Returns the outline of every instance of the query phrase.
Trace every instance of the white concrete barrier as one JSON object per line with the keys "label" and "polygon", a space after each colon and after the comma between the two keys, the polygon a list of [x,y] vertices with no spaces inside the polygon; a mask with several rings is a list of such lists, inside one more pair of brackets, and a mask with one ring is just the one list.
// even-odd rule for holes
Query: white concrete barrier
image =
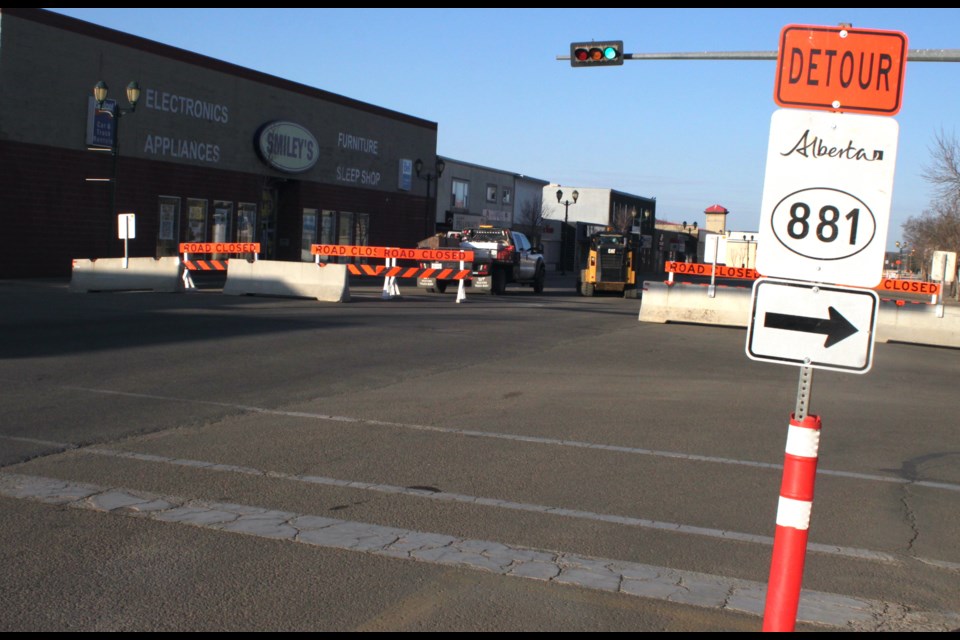
{"label": "white concrete barrier", "polygon": [[69,290],[73,292],[145,290],[163,292],[178,292],[181,288],[181,262],[178,256],[171,257],[74,259]]}
{"label": "white concrete barrier", "polygon": [[748,288],[717,287],[715,297],[709,298],[707,286],[674,284],[670,285],[660,282],[645,282],[643,287],[639,317],[639,321],[660,323],[673,322],[748,327],[752,289]]}
{"label": "white concrete barrier", "polygon": [[256,295],[313,298],[321,301],[336,302],[348,302],[350,298],[347,269],[345,265],[308,262],[291,262],[260,260],[249,262],[245,260],[230,260],[227,267],[227,276],[223,291],[226,295]]}
{"label": "white concrete barrier", "polygon": [[[676,284],[671,286],[658,282],[646,282],[643,289],[639,318],[641,322],[665,323],[669,322],[748,327],[750,322],[752,288],[717,287],[715,297],[709,298],[707,286]],[[899,342],[960,348],[960,305],[936,305],[924,303],[906,303],[898,306],[895,301],[882,300],[879,305],[875,342]]]}
{"label": "white concrete barrier", "polygon": [[960,307],[955,305],[907,304],[900,306],[891,301],[881,301],[875,338],[876,342],[902,342],[937,346],[960,347]]}

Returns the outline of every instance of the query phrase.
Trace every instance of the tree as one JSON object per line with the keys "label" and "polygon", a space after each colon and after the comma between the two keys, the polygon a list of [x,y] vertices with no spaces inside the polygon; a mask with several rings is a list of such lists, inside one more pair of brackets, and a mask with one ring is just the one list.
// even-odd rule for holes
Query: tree
{"label": "tree", "polygon": [[935,135],[934,147],[931,152],[932,156],[931,163],[924,167],[923,178],[935,186],[936,200],[955,202],[960,200],[960,145],[955,134],[947,134],[942,130]]}
{"label": "tree", "polygon": [[628,207],[625,205],[623,206],[616,206],[611,221],[611,225],[614,230],[623,233],[629,233],[636,222],[637,210],[635,206]]}
{"label": "tree", "polygon": [[947,134],[941,130],[936,134],[930,163],[924,167],[923,178],[934,187],[934,196],[929,207],[919,215],[909,217],[902,227],[904,236],[920,265],[925,276],[939,277],[939,274],[927,274],[934,251],[947,251],[960,252],[960,142],[954,134]]}
{"label": "tree", "polygon": [[540,244],[546,216],[549,212],[549,208],[543,200],[542,195],[539,194],[524,201],[521,205],[518,217],[515,223],[514,227],[529,237],[533,245]]}

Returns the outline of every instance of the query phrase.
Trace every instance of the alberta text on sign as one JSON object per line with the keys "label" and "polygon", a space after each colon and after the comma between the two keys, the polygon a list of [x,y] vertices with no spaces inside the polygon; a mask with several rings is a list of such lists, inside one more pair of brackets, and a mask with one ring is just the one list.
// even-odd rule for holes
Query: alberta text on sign
{"label": "alberta text on sign", "polygon": [[774,99],[780,107],[850,112],[894,116],[901,108],[908,37],[902,32],[818,26],[788,25],[781,32]]}

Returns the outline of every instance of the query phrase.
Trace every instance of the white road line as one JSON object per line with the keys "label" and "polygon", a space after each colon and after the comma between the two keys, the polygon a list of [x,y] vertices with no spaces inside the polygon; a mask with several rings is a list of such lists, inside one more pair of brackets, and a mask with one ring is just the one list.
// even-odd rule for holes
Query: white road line
{"label": "white road line", "polygon": [[[399,494],[440,501],[456,502],[603,522],[650,529],[772,546],[774,538],[767,536],[617,515],[608,514],[468,495],[359,481],[287,473],[204,461],[93,447],[86,447],[77,450],[82,453],[197,468],[213,471],[235,473],[281,479],[291,481],[392,494]],[[809,552],[833,555],[902,566],[904,557],[871,550],[814,543],[808,543],[807,548]],[[960,563],[910,557],[910,559],[949,570],[960,571]]]}
{"label": "white road line", "polygon": [[[221,407],[264,414],[376,426],[505,440],[578,448],[601,450],[656,457],[779,470],[783,464],[776,464],[630,447],[600,444],[579,441],[471,430],[367,419],[310,412],[300,412],[272,409],[240,404],[139,393],[71,386],[62,386],[61,388],[94,393],[168,401],[179,403],[190,403]],[[960,485],[951,483],[916,480],[870,474],[818,469],[817,475],[841,477],[859,480],[916,486],[960,492]],[[73,445],[62,445],[67,449]]]}
{"label": "white road line", "polygon": [[[450,536],[225,503],[208,502],[31,476],[0,473],[0,496],[28,500],[254,536],[404,559],[492,572],[506,576],[526,578],[690,605],[762,615],[766,588],[761,583],[621,561],[522,548],[489,541],[456,538]],[[950,631],[960,626],[960,613],[912,611],[901,605],[806,590],[801,595],[797,622],[838,627],[853,631]]]}

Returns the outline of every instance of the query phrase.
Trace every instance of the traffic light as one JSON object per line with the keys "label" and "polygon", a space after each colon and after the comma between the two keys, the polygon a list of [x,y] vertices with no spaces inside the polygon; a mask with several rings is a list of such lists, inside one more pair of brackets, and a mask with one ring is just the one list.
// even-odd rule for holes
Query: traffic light
{"label": "traffic light", "polygon": [[604,66],[623,65],[623,41],[605,41],[602,42],[572,43],[570,49],[570,61],[572,67]]}

